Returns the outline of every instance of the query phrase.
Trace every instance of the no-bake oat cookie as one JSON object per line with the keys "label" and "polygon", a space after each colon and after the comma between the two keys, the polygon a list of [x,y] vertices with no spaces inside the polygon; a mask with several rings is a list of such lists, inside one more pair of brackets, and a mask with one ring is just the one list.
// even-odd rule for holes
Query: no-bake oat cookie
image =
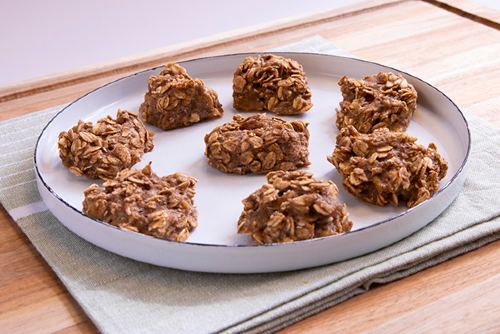
{"label": "no-bake oat cookie", "polygon": [[278,171],[269,173],[267,177],[268,182],[259,189],[243,200],[244,208],[238,223],[238,232],[250,235],[255,240],[259,243],[289,242],[333,235],[350,231],[353,223],[349,220],[345,204],[339,203],[337,199],[338,189],[332,181],[324,181],[313,178],[312,174],[301,171]]}
{"label": "no-bake oat cookie", "polygon": [[415,206],[431,197],[439,189],[439,180],[445,177],[447,170],[447,164],[437,151],[436,146],[432,143],[425,147],[416,143],[416,138],[410,136],[403,132],[392,132],[386,128],[378,129],[370,134],[361,134],[352,126],[348,126],[340,131],[337,137],[337,145],[332,155],[327,158],[343,176],[343,184],[350,193],[365,201],[382,206],[389,204],[396,206],[401,202],[405,203],[409,207]]}
{"label": "no-bake oat cookie", "polygon": [[301,114],[312,108],[311,95],[311,91],[308,85],[306,77],[302,67],[299,63],[291,59],[268,54],[256,57],[248,57],[238,66],[233,78],[233,105],[235,109],[242,111],[261,111],[266,110],[281,115]]}
{"label": "no-bake oat cookie", "polygon": [[59,155],[64,165],[75,175],[88,177],[94,179],[100,178],[105,179],[113,178],[119,171],[129,168],[139,161],[144,153],[152,150],[154,146],[152,140],[153,133],[147,130],[137,116],[127,111],[118,110],[116,119],[106,116],[95,123],[79,121],[77,125],[66,131],[60,132],[58,141]]}
{"label": "no-bake oat cookie", "polygon": [[293,170],[310,165],[308,154],[308,147],[309,133],[307,128],[308,124],[298,120],[288,122],[276,117],[267,117],[264,113],[246,118],[236,114],[232,121],[221,125],[205,135],[206,150],[205,154],[208,158],[208,164],[218,169],[222,172],[240,174],[254,173],[258,174],[276,170]]}
{"label": "no-bake oat cookie", "polygon": [[83,212],[90,217],[98,219],[121,228],[149,235],[163,239],[179,241],[185,241],[197,225],[197,213],[193,203],[196,179],[179,173],[161,177],[153,173],[149,164],[141,170],[127,169],[120,172],[114,179],[105,181],[102,187],[94,183],[84,191]]}
{"label": "no-bake oat cookie", "polygon": [[398,74],[388,73],[381,72],[373,76],[368,76],[363,79],[359,80],[354,79],[344,76],[339,80],[339,84],[343,97],[337,112],[336,126],[340,129],[348,125],[353,125],[360,133],[369,133],[378,128],[386,127],[393,131],[403,131],[408,127],[409,121],[416,109],[417,92],[412,85],[408,83],[404,77]]}
{"label": "no-bake oat cookie", "polygon": [[207,88],[202,80],[191,78],[183,67],[177,64],[167,64],[164,69],[160,74],[151,76],[148,81],[148,91],[145,95],[144,101],[140,107],[140,113],[143,120],[147,123],[158,127],[165,130],[188,126],[201,121],[221,117],[223,113],[222,105],[219,102],[217,94],[214,90]]}

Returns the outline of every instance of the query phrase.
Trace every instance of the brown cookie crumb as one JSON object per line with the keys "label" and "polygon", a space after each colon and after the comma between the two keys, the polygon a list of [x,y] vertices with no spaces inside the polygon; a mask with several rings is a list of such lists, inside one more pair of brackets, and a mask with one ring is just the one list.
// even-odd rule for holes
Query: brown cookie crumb
{"label": "brown cookie crumb", "polygon": [[392,132],[386,128],[378,129],[370,134],[361,134],[352,126],[348,126],[340,131],[337,137],[337,145],[332,155],[327,158],[343,176],[343,184],[350,193],[367,202],[383,206],[390,204],[396,207],[400,201],[411,207],[415,206],[430,198],[439,189],[439,180],[445,177],[447,170],[447,163],[439,154],[434,143],[429,144],[427,148],[421,145],[416,144],[416,138],[410,136],[403,132]]}
{"label": "brown cookie crumb", "polygon": [[222,105],[219,102],[217,94],[214,90],[207,88],[202,80],[198,79],[192,79],[184,68],[177,64],[167,64],[164,69],[160,74],[151,76],[148,81],[148,91],[145,95],[144,101],[140,107],[140,115],[145,122],[165,130],[188,126],[201,121],[221,117],[223,113]]}
{"label": "brown cookie crumb", "polygon": [[246,118],[236,114],[231,121],[216,128],[205,136],[206,149],[205,154],[208,158],[208,164],[222,172],[240,174],[254,173],[259,174],[275,170],[293,170],[310,165],[308,154],[308,147],[309,133],[307,129],[308,124],[298,120],[289,122],[276,117],[267,117],[264,113]]}
{"label": "brown cookie crumb", "polygon": [[332,181],[324,181],[313,178],[312,174],[301,171],[278,171],[267,174],[268,183],[243,200],[244,208],[238,223],[238,232],[250,235],[253,239],[262,244],[266,243],[287,242],[302,240],[334,235],[350,231],[353,223],[349,220],[345,204],[339,203],[337,199],[338,189]]}
{"label": "brown cookie crumb", "polygon": [[342,91],[343,99],[340,103],[340,107],[337,111],[337,116],[336,125],[340,129],[349,125],[354,126],[360,133],[369,133],[378,128],[386,127],[393,131],[403,131],[408,127],[409,121],[416,109],[417,93],[413,86],[407,82],[405,78],[399,74],[387,73],[382,72],[372,76],[368,76],[363,79],[359,80],[354,79],[343,76],[338,83]]}
{"label": "brown cookie crumb", "polygon": [[58,141],[59,155],[64,165],[74,174],[78,176],[84,176],[94,179],[100,178],[105,179],[113,178],[121,170],[129,168],[139,161],[144,153],[152,150],[154,146],[152,140],[153,133],[147,130],[137,116],[127,111],[118,110],[116,119],[106,116],[95,123],[79,121],[75,126],[66,132],[60,132]]}
{"label": "brown cookie crumb", "polygon": [[275,113],[279,115],[291,115],[304,113],[312,108],[311,95],[311,91],[308,85],[306,77],[302,67],[299,63],[294,60],[270,54],[265,54],[256,58],[248,57],[238,66],[233,78],[233,105],[235,109],[242,111],[260,111],[267,110]]}
{"label": "brown cookie crumb", "polygon": [[161,177],[153,173],[149,164],[141,170],[122,170],[114,179],[105,181],[102,187],[94,183],[84,191],[83,212],[90,217],[98,219],[115,226],[132,231],[150,235],[162,239],[178,241],[185,241],[197,225],[197,213],[193,203],[196,179],[179,173]]}

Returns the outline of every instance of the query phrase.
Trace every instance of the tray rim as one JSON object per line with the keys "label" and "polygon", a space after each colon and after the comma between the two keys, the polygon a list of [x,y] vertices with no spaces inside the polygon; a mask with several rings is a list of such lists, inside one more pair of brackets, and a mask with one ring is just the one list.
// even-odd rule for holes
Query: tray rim
{"label": "tray rim", "polygon": [[429,86],[441,95],[455,107],[464,122],[467,133],[467,149],[463,160],[456,172],[445,185],[441,187],[435,192],[431,198],[394,216],[355,230],[336,235],[327,236],[316,238],[284,243],[254,244],[211,244],[205,243],[162,239],[141,233],[123,229],[94,218],[87,216],[80,210],[71,205],[52,189],[46,182],[42,176],[37,163],[37,154],[39,146],[39,142],[49,126],[60,114],[77,102],[99,90],[108,86],[146,72],[152,71],[164,67],[164,64],[139,71],[119,78],[97,87],[72,101],[55,114],[47,123],[43,128],[36,141],[33,156],[34,167],[37,177],[49,193],[68,208],[74,211],[84,218],[89,219],[106,227],[120,231],[120,233],[131,233],[136,237],[176,244],[182,247],[187,246],[220,247],[219,248],[258,248],[267,247],[280,248],[299,246],[306,243],[319,242],[325,239],[346,237],[356,233],[365,231],[382,225],[404,216],[427,204],[431,200],[444,191],[449,188],[464,171],[469,160],[471,149],[471,137],[470,128],[467,120],[462,111],[455,102],[439,89],[425,80],[408,73],[387,65],[354,57],[335,55],[317,52],[278,51],[280,52],[253,52],[233,53],[211,56],[199,57],[177,62],[181,65],[192,62],[203,60],[236,56],[251,56],[268,54],[272,54],[284,56],[291,55],[305,55],[332,58],[340,58],[352,60],[384,67],[397,72]]}

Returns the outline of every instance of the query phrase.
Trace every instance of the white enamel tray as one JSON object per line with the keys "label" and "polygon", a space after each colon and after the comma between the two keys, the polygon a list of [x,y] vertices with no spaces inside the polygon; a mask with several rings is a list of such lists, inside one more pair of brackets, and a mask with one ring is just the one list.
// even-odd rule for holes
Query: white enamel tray
{"label": "white enamel tray", "polygon": [[[216,90],[225,111],[223,118],[200,123],[191,127],[169,131],[150,128],[157,133],[154,139],[155,148],[134,167],[141,167],[151,160],[153,169],[159,175],[181,172],[199,179],[195,201],[199,214],[198,227],[185,243],[167,241],[125,230],[88,218],[82,214],[83,191],[93,181],[72,175],[60,162],[57,149],[57,135],[73,126],[78,120],[95,121],[108,114],[115,116],[119,107],[136,113],[146,91],[148,77],[161,71],[161,67],[147,70],[112,82],[80,98],[59,112],[44,129],[37,142],[35,154],[35,165],[39,192],[52,213],[69,229],[86,240],[109,251],[137,260],[161,266],[196,271],[231,273],[250,273],[284,271],[318,266],[359,256],[391,244],[422,228],[436,217],[451,203],[463,186],[466,163],[470,147],[470,136],[467,124],[459,108],[445,95],[429,84],[408,74],[404,74],[419,92],[417,111],[407,131],[418,138],[418,143],[425,145],[433,141],[449,164],[448,174],[441,182],[439,191],[429,200],[409,210],[405,207],[379,207],[365,203],[353,197],[343,188],[339,174],[326,158],[334,149],[337,130],[335,126],[335,109],[342,98],[336,81],[343,75],[359,78],[382,71],[398,71],[392,68],[361,60],[327,55],[299,53],[277,53],[294,59],[303,65],[312,90],[314,107],[300,119],[310,122],[310,159],[312,163],[307,170],[319,178],[332,179],[340,188],[340,200],[346,202],[354,225],[351,232],[342,235],[284,244],[256,245],[247,237],[236,233],[237,221],[243,207],[240,201],[265,183],[265,176],[245,176],[224,174],[208,166],[204,154],[204,134],[219,125],[230,120],[236,112],[232,107],[232,75],[237,66],[249,53],[197,59],[180,63],[192,76],[203,79],[208,86]],[[248,116],[254,113],[243,113]]]}

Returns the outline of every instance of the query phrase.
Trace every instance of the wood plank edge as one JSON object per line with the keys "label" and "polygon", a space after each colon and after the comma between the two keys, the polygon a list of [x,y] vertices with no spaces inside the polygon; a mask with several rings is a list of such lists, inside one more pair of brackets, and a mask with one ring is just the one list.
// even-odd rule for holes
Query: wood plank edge
{"label": "wood plank edge", "polygon": [[500,30],[500,23],[485,17],[480,16],[473,13],[452,5],[443,1],[437,0],[420,0],[422,1],[438,7],[442,9],[476,22],[497,30]]}

